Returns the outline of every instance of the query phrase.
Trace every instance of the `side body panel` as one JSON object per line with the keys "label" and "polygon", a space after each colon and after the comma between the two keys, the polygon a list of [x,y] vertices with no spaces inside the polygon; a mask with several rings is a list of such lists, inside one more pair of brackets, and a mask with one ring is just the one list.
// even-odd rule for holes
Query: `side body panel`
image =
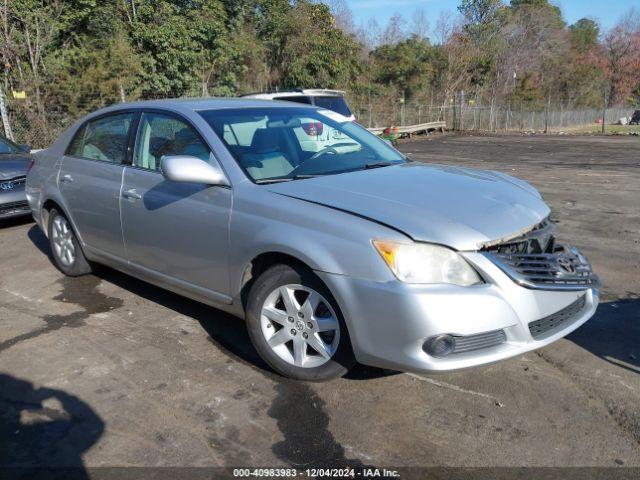
{"label": "side body panel", "polygon": [[122,181],[123,165],[64,156],[58,179],[59,188],[69,214],[73,218],[77,231],[81,232],[83,243],[92,249],[119,257],[124,258],[124,248],[120,221],[119,200]]}
{"label": "side body panel", "polygon": [[276,252],[293,256],[315,270],[367,279],[380,282],[393,281],[394,277],[371,243],[371,239],[380,238],[399,241],[408,241],[406,236],[389,228],[347,213],[269,192],[266,186],[243,184],[235,189],[234,207],[231,222],[230,255],[231,263],[231,278],[234,297],[238,295],[245,270],[250,262],[260,254]]}
{"label": "side body panel", "polygon": [[224,302],[229,302],[229,247],[228,228],[232,202],[232,191],[228,188],[167,181],[160,173],[127,166],[124,174],[123,191],[124,195],[121,200],[122,223],[127,258],[133,268],[146,269],[146,275],[158,274],[165,281],[172,279],[177,283]]}

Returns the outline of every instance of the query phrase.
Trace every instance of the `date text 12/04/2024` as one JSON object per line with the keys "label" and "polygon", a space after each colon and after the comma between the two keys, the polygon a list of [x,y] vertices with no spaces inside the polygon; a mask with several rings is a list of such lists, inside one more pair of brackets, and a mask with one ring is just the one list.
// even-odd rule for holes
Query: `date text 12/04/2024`
{"label": "date text 12/04/2024", "polygon": [[399,472],[395,470],[381,468],[365,468],[355,469],[347,467],[345,468],[310,468],[302,470],[298,470],[294,468],[269,468],[263,469],[261,468],[233,469],[233,476],[238,478],[247,477],[273,477],[294,478],[300,476],[305,476],[309,478],[325,477],[342,478],[400,478]]}

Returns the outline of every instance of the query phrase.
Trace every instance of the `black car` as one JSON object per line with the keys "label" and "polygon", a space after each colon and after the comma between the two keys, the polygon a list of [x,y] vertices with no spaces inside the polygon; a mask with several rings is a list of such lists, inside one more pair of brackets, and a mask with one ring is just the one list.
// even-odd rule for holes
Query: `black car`
{"label": "black car", "polygon": [[21,216],[30,214],[30,209],[27,202],[25,191],[26,174],[31,163],[32,159],[29,145],[18,145],[4,137],[0,137],[0,219]]}
{"label": "black car", "polygon": [[640,123],[640,110],[635,110],[633,114],[629,123],[629,125],[639,125]]}

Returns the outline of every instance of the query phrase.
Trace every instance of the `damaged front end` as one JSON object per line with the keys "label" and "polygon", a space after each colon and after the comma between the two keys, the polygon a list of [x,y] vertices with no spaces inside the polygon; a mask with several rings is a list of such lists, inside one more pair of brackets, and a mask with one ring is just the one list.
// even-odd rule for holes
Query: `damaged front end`
{"label": "damaged front end", "polygon": [[599,279],[593,271],[590,262],[575,248],[558,244],[554,235],[555,225],[547,218],[524,233],[520,233],[514,237],[486,243],[481,247],[481,253],[490,260],[509,276],[515,283],[527,288],[549,290],[584,290],[592,288],[600,288],[601,284]]}

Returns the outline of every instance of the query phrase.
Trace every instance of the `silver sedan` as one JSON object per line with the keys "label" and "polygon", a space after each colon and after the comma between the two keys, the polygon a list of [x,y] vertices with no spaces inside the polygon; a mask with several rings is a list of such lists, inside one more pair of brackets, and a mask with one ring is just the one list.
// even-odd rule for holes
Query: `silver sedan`
{"label": "silver sedan", "polygon": [[303,380],[324,380],[344,374],[356,361],[375,366],[414,372],[450,371],[498,361],[547,345],[579,327],[593,315],[598,304],[598,280],[582,253],[557,241],[547,206],[532,185],[501,173],[414,163],[351,120],[331,111],[282,101],[220,100],[167,100],[125,104],[101,110],[80,120],[37,157],[27,179],[27,194],[33,216],[50,240],[54,261],[61,271],[72,276],[90,273],[93,263],[105,264],[167,289],[245,318],[252,343],[267,363],[280,374]]}

